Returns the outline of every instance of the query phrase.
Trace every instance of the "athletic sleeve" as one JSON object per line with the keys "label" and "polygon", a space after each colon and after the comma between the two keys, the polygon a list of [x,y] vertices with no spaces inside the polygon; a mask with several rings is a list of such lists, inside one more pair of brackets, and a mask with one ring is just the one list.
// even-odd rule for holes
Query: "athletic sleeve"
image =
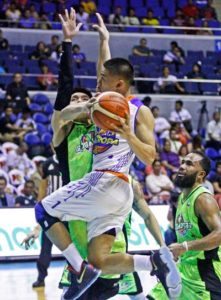
{"label": "athletic sleeve", "polygon": [[72,95],[74,77],[73,74],[74,74],[73,65],[72,44],[71,42],[63,42],[62,44],[63,54],[62,52],[59,68],[58,89],[58,91],[54,106],[54,110],[60,111],[70,103],[71,93]]}
{"label": "athletic sleeve", "polygon": [[48,177],[48,173],[49,159],[48,159],[43,163],[42,168],[42,179],[46,179]]}

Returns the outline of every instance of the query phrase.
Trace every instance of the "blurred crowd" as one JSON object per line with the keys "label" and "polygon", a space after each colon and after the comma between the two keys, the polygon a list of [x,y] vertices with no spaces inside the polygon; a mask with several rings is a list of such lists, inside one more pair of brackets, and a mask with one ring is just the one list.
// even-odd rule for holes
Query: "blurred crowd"
{"label": "blurred crowd", "polygon": [[[111,30],[118,31],[124,30],[122,26],[151,26],[164,25],[169,26],[202,27],[206,28],[211,27],[219,27],[217,19],[217,13],[212,0],[199,1],[197,0],[186,0],[170,1],[166,0],[146,1],[139,1],[131,0],[130,2],[125,0],[119,1],[110,0],[96,1],[88,0],[70,1],[58,0],[51,1],[17,0],[13,1],[3,0],[0,6],[0,17],[3,26],[12,27],[44,29],[61,29],[57,13],[64,13],[64,9],[73,5],[77,12],[77,21],[83,23],[82,30],[92,30],[90,24],[95,22],[95,13],[100,12],[107,24],[118,26],[111,27]],[[187,28],[180,33],[210,35],[214,33],[209,29],[205,30],[189,29]],[[164,32],[161,30],[156,30],[156,32]],[[170,31],[165,30],[165,33],[170,33]]]}

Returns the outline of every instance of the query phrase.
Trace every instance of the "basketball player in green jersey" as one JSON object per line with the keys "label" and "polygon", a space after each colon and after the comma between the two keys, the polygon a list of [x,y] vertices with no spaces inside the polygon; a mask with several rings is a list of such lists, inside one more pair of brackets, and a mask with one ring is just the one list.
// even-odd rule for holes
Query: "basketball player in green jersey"
{"label": "basketball player in green jersey", "polygon": [[[175,221],[175,228],[177,239],[177,243],[171,244],[169,247],[176,259],[180,259],[178,265],[182,280],[182,293],[178,300],[221,300],[221,218],[219,208],[216,201],[209,191],[202,186],[203,180],[210,170],[210,162],[208,158],[200,152],[192,152],[183,159],[175,180],[175,184],[181,188],[182,192],[178,200],[178,204]],[[147,299],[162,300],[167,300],[168,298],[161,284],[158,284],[151,292]]]}

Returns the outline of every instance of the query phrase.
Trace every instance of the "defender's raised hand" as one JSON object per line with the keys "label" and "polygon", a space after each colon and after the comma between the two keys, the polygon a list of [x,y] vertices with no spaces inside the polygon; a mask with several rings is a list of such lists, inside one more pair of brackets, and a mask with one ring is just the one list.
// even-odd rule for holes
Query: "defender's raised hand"
{"label": "defender's raised hand", "polygon": [[98,13],[96,13],[97,18],[98,20],[98,24],[94,24],[92,27],[98,31],[100,38],[100,40],[107,40],[108,42],[109,38],[109,33],[100,14]]}
{"label": "defender's raised hand", "polygon": [[76,13],[74,9],[72,7],[69,14],[67,9],[65,9],[65,16],[63,16],[60,14],[59,13],[59,18],[62,24],[62,28],[64,37],[64,40],[72,40],[75,35],[79,32],[80,28],[82,25],[82,23],[76,24]]}

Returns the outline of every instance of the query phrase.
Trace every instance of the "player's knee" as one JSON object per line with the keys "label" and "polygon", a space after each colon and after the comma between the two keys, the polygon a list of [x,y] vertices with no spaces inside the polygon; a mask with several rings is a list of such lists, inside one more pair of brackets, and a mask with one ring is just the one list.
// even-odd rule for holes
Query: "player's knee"
{"label": "player's knee", "polygon": [[105,270],[105,263],[106,259],[105,255],[97,254],[99,253],[93,253],[95,254],[90,254],[88,257],[88,262],[94,266],[94,267],[103,271]]}
{"label": "player's knee", "polygon": [[41,202],[40,202],[35,205],[35,216],[37,221],[41,226],[44,231],[47,231],[52,226],[56,223],[61,221],[58,218],[51,216],[47,213]]}

